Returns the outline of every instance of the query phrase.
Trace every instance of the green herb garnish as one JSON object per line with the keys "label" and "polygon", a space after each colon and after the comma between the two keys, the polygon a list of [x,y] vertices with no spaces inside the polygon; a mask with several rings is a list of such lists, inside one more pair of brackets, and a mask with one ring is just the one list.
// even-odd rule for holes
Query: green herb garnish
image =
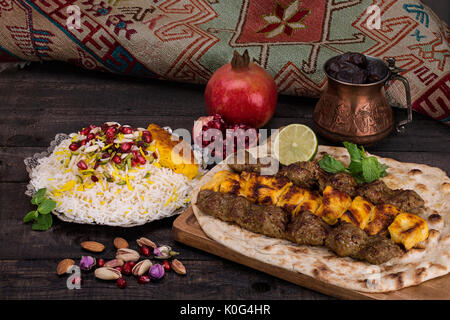
{"label": "green herb garnish", "polygon": [[335,174],[335,173],[344,172],[353,176],[359,183],[372,182],[381,178],[387,175],[387,165],[379,163],[377,158],[373,156],[368,157],[363,147],[358,148],[358,145],[348,142],[343,142],[344,145],[349,153],[351,161],[347,169],[342,162],[335,159],[328,155],[326,155],[318,162],[320,167],[327,172]]}
{"label": "green herb garnish", "polygon": [[51,213],[56,207],[57,203],[54,201],[45,197],[46,187],[38,190],[32,198],[31,203],[38,206],[36,210],[31,211],[24,216],[23,221],[26,223],[33,221],[32,230],[40,230],[42,231],[47,230],[51,227],[53,222]]}

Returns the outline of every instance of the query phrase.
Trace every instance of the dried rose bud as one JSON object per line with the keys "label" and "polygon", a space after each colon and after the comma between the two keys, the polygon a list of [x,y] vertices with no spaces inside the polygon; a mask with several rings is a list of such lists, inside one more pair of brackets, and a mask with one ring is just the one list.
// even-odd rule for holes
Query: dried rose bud
{"label": "dried rose bud", "polygon": [[83,270],[87,271],[89,270],[96,265],[96,260],[94,257],[88,256],[82,256],[82,257],[79,264],[80,269]]}
{"label": "dried rose bud", "polygon": [[170,246],[161,246],[159,247],[154,249],[153,252],[154,255],[156,259],[167,259],[171,257],[171,254],[172,250]]}
{"label": "dried rose bud", "polygon": [[164,269],[162,265],[160,264],[156,264],[152,266],[151,265],[149,272],[149,276],[153,279],[157,280],[163,278],[164,276]]}

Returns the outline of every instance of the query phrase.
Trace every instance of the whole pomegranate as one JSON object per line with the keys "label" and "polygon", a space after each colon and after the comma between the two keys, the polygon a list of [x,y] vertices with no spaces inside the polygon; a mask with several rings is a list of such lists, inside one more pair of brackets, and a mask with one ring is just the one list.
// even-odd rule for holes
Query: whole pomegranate
{"label": "whole pomegranate", "polygon": [[275,113],[277,98],[277,88],[275,82],[269,73],[261,67],[251,62],[247,49],[242,56],[236,51],[231,62],[218,69],[212,76],[207,84],[205,92],[205,98],[208,115],[220,114],[228,124],[244,124],[254,128],[259,128],[266,124]]}

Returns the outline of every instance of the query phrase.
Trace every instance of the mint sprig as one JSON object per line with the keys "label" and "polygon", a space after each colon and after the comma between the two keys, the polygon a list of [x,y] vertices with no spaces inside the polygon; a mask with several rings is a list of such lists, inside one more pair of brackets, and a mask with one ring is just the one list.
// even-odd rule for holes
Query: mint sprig
{"label": "mint sprig", "polygon": [[53,221],[51,213],[56,207],[56,202],[50,199],[45,198],[46,188],[43,188],[38,190],[32,198],[31,203],[38,206],[36,210],[31,211],[25,215],[23,219],[24,223],[26,223],[34,221],[32,226],[32,230],[37,230],[44,231],[49,229],[52,225]]}
{"label": "mint sprig", "polygon": [[320,167],[327,172],[335,174],[335,173],[344,172],[353,176],[359,183],[372,182],[381,178],[387,175],[388,166],[384,164],[379,163],[377,158],[373,156],[367,157],[365,150],[362,146],[360,148],[355,144],[348,142],[343,142],[350,156],[350,163],[347,169],[342,162],[333,158],[327,154],[318,162]]}

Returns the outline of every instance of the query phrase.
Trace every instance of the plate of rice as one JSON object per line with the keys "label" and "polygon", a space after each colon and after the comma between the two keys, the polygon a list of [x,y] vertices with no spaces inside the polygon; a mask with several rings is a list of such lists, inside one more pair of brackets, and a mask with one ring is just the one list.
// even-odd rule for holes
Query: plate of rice
{"label": "plate of rice", "polygon": [[184,153],[176,154],[172,151],[180,142],[169,131],[151,123],[147,128],[134,128],[114,122],[108,122],[100,126],[91,125],[75,133],[57,135],[47,151],[26,159],[25,162],[30,179],[26,194],[31,196],[39,189],[46,188],[48,197],[57,202],[57,207],[53,213],[62,220],[70,222],[127,227],[137,226],[180,213],[190,203],[190,194],[201,173],[189,145],[183,147]]}

